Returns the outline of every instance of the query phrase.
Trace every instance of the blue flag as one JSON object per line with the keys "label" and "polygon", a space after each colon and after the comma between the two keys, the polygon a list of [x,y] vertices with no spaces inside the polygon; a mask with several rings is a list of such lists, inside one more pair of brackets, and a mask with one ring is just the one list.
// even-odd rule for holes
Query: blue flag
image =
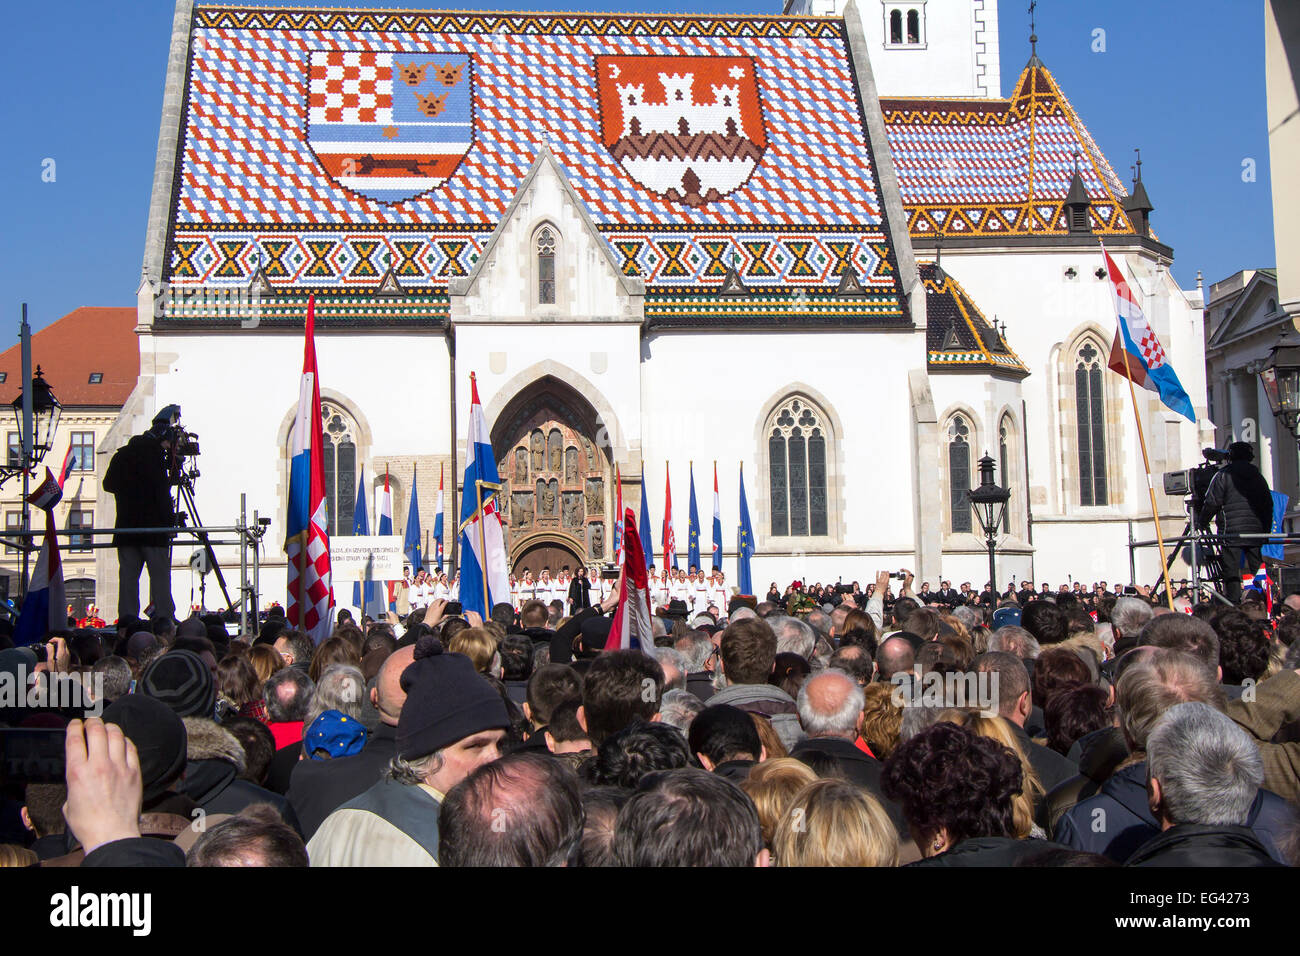
{"label": "blue flag", "polygon": [[475,376],[471,372],[471,400],[466,467],[464,471],[459,544],[460,566],[459,600],[466,611],[473,610],[485,621],[496,604],[510,602],[511,598],[503,524],[498,507],[496,488],[483,489],[480,496],[479,481],[497,486],[500,482],[489,433],[477,389]]}
{"label": "blue flag", "polygon": [[688,545],[688,565],[698,570],[701,568],[700,535],[700,524],[693,475],[693,463],[691,463],[690,470]]}
{"label": "blue flag", "polygon": [[[1273,500],[1273,517],[1270,532],[1276,534],[1284,534],[1283,521],[1289,501],[1289,496],[1276,491],[1271,492]],[[1269,544],[1261,548],[1262,557],[1280,561],[1284,559],[1284,544],[1278,543],[1276,544]]]}
{"label": "blue flag", "polygon": [[413,578],[422,569],[421,530],[417,498],[416,474],[413,469],[412,483],[404,541],[404,552],[407,560],[410,564]]}
{"label": "blue flag", "polygon": [[647,569],[654,565],[654,552],[649,530],[651,526],[649,517],[648,502],[648,495],[643,477],[640,513],[640,526],[639,535]]}
{"label": "blue flag", "polygon": [[754,537],[748,509],[743,478],[743,464],[740,473],[739,506],[740,523],[738,530],[738,585],[740,594],[754,594],[751,575],[750,560],[754,553]]}
{"label": "blue flag", "polygon": [[[352,531],[353,535],[364,536],[369,534],[365,490],[364,465],[362,465],[359,476]],[[368,573],[364,585],[364,600],[361,580],[354,583],[353,604],[358,610],[359,614],[366,614],[366,609],[377,597],[376,584],[370,580]]]}

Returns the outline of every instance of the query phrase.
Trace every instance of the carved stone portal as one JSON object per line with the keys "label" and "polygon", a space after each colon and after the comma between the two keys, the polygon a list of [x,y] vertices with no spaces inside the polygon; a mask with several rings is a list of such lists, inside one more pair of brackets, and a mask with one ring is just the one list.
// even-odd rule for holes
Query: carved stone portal
{"label": "carved stone portal", "polygon": [[532,492],[515,492],[511,499],[511,528],[526,529],[532,527],[534,516],[534,505]]}
{"label": "carved stone portal", "polygon": [[603,478],[586,479],[585,492],[587,511],[589,515],[598,515],[603,514]]}
{"label": "carved stone portal", "polygon": [[585,518],[583,493],[574,491],[565,491],[563,495],[563,527],[574,529],[580,529]]}

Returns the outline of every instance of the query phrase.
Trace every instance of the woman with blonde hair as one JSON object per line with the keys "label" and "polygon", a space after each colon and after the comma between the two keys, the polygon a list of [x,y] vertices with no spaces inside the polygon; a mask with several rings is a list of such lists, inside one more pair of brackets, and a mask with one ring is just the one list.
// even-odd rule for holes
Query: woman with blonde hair
{"label": "woman with blonde hair", "polygon": [[488,674],[492,670],[496,658],[497,642],[490,632],[480,627],[471,627],[460,630],[451,637],[448,646],[448,652],[462,654],[470,658],[479,674]]}
{"label": "woman with blonde hair", "polygon": [[997,716],[985,716],[978,710],[953,708],[945,711],[939,716],[939,721],[946,721],[971,730],[978,736],[994,740],[1011,751],[1021,766],[1024,784],[1020,793],[1013,798],[1013,817],[1014,835],[1018,840],[1029,837],[1046,838],[1046,834],[1034,821],[1034,808],[1043,798],[1046,791],[1039,777],[1006,721]]}
{"label": "woman with blonde hair", "polygon": [[258,644],[250,648],[247,656],[257,675],[258,682],[264,684],[275,673],[286,666],[284,660],[271,644]]}
{"label": "woman with blonde hair", "polygon": [[0,844],[0,868],[22,868],[36,866],[39,861],[36,853],[29,849],[13,844]]}
{"label": "woman with blonde hair", "polygon": [[885,761],[896,748],[900,739],[903,711],[893,698],[895,687],[892,683],[872,683],[864,688],[864,703],[863,718],[860,727],[860,738],[875,759]]}
{"label": "woman with blonde hair", "polygon": [[808,866],[845,867],[892,867],[898,865],[898,833],[878,800],[864,789],[845,780],[827,778],[811,782],[795,796],[780,819],[771,847],[775,865],[783,867]]}
{"label": "woman with blonde hair", "polygon": [[793,800],[806,786],[818,779],[816,772],[799,760],[787,757],[766,760],[752,767],[748,776],[739,784],[757,807],[764,845],[770,848],[778,823]]}

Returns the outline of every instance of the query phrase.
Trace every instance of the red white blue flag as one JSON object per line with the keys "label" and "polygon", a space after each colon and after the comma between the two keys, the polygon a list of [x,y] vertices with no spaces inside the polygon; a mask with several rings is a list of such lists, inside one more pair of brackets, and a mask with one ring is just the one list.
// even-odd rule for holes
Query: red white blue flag
{"label": "red white blue flag", "polygon": [[317,643],[326,639],[332,627],[334,600],[332,588],[323,458],[323,439],[320,395],[314,339],[314,296],[310,296],[307,308],[304,361],[300,384],[299,403],[291,434],[291,465],[288,504],[288,523],[285,547],[288,563],[286,618],[290,626],[303,630]]}
{"label": "red white blue flag", "polygon": [[1166,406],[1195,423],[1196,419],[1191,400],[1183,388],[1156,334],[1147,321],[1133,288],[1124,277],[1119,267],[1102,247],[1115,302],[1118,328],[1112,347],[1109,365],[1111,369],[1131,379],[1133,383],[1157,394]]}
{"label": "red white blue flag", "polygon": [[637,532],[635,518],[630,507],[623,515],[625,547],[618,606],[613,618],[605,650],[615,650],[639,648],[649,654],[654,647],[646,561]]}
{"label": "red white blue flag", "polygon": [[460,575],[459,598],[464,609],[477,611],[485,621],[495,603],[510,603],[511,595],[503,525],[498,505],[496,488],[482,488],[482,506],[479,510],[479,482],[499,486],[500,481],[487,426],[478,394],[475,376],[471,373],[471,401],[468,442],[468,458],[463,480],[460,532]]}
{"label": "red white blue flag", "polygon": [[60,552],[58,547],[53,510],[62,497],[62,487],[47,466],[46,477],[27,497],[28,504],[45,512],[46,528],[45,538],[30,579],[28,589],[14,632],[13,642],[18,646],[41,642],[53,631],[67,628],[66,600]]}

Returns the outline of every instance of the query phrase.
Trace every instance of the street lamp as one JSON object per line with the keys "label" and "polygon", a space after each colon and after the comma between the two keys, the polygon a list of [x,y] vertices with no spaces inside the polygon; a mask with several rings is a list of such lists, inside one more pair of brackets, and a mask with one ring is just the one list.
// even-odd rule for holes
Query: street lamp
{"label": "street lamp", "polygon": [[[31,421],[30,444],[23,440],[16,460],[8,456],[0,466],[0,485],[16,475],[28,472],[41,462],[52,448],[62,409],[62,405],[43,376],[42,369],[38,366],[31,381],[30,388],[32,417]],[[25,419],[24,392],[12,401],[11,407],[18,435],[24,437],[29,433]]]}
{"label": "street lamp", "polygon": [[989,557],[989,574],[990,586],[996,590],[995,550],[997,538],[1006,506],[1011,492],[995,482],[995,460],[986,453],[978,462],[980,479],[980,485],[969,492],[968,496],[976,518],[986,538]]}
{"label": "street lamp", "polygon": [[1281,334],[1277,342],[1270,351],[1269,357],[1258,373],[1273,415],[1284,424],[1287,430],[1300,441],[1300,338],[1293,327],[1288,325]]}

